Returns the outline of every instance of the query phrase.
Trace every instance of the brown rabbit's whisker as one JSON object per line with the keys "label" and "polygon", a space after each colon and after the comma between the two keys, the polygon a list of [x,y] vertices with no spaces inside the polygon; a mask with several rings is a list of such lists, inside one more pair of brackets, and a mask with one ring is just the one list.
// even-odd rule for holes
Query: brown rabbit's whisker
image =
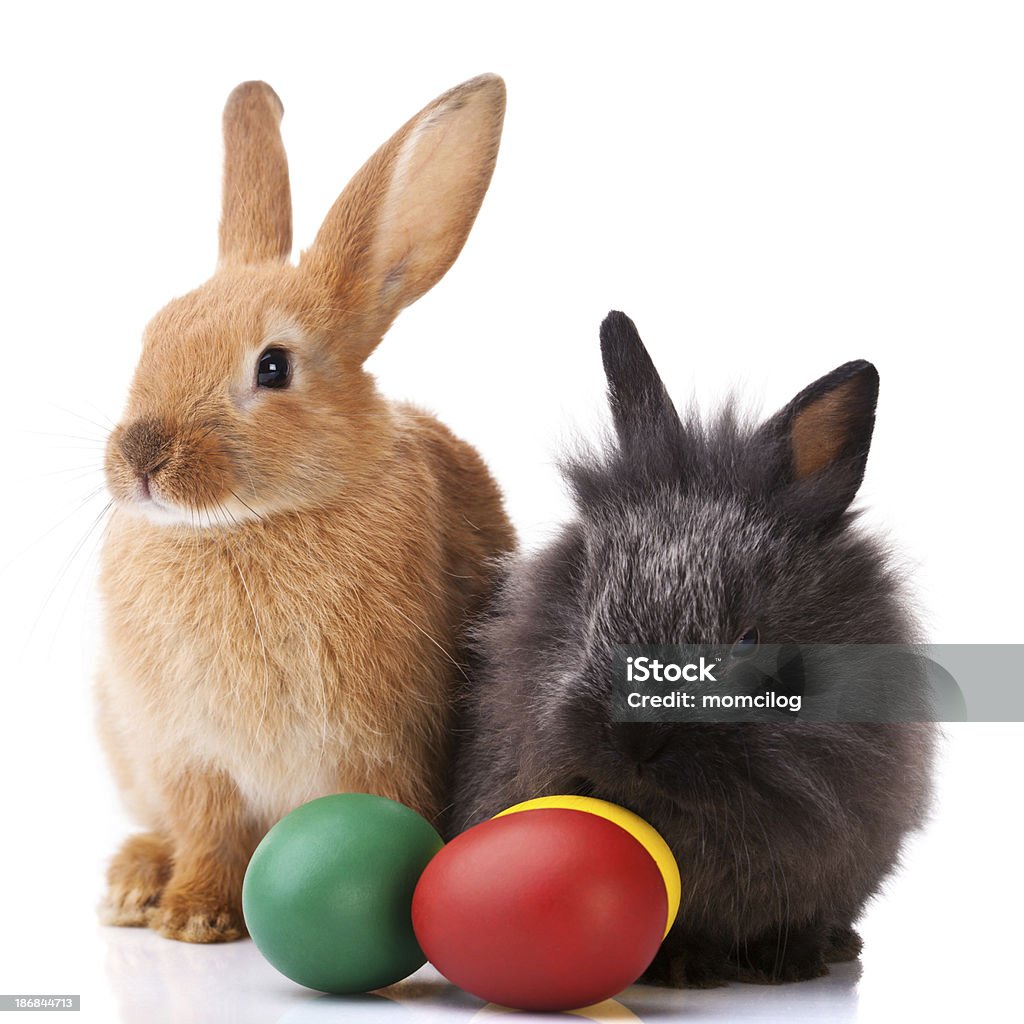
{"label": "brown rabbit's whisker", "polygon": [[116,429],[116,423],[108,417],[100,410],[96,406],[89,403],[91,409],[97,413],[106,423],[101,423],[73,409],[58,404],[51,401],[49,404],[51,408],[80,420],[98,428],[105,434],[109,434],[111,430]]}
{"label": "brown rabbit's whisker", "polygon": [[93,463],[88,466],[77,465],[73,466],[67,466],[55,469],[39,472],[32,475],[31,479],[44,479],[71,474],[79,474],[81,475],[70,477],[67,482],[71,482],[83,478],[87,475],[98,473],[102,474],[104,470],[102,466]]}
{"label": "brown rabbit's whisker", "polygon": [[259,738],[262,730],[269,701],[270,681],[269,662],[263,633],[257,612],[248,583],[237,559],[230,538],[228,538],[228,551],[244,590],[252,615],[257,637],[259,641],[264,670],[264,694],[260,717],[257,723],[253,739]]}
{"label": "brown rabbit's whisker", "polygon": [[89,436],[50,431],[25,430],[24,432],[35,436],[87,442],[92,445],[105,446],[105,438],[101,438]]}
{"label": "brown rabbit's whisker", "polygon": [[98,456],[102,457],[105,453],[107,446],[98,444],[67,443],[63,444],[51,444],[46,447],[54,451],[62,451],[85,452],[94,457]]}
{"label": "brown rabbit's whisker", "polygon": [[[92,410],[104,421],[105,425],[99,423],[95,424],[108,432],[116,428],[117,423],[107,415],[93,403],[87,403]],[[81,416],[81,414],[71,414]],[[85,417],[80,417],[84,419]]]}
{"label": "brown rabbit's whisker", "polygon": [[[85,549],[86,543],[90,546],[84,557],[79,559],[79,571],[68,592],[67,598],[58,616],[55,628],[59,632],[74,598],[80,587],[89,567],[93,562],[109,530],[111,520],[110,513],[113,506],[113,501],[108,501],[97,517],[96,521],[89,527],[85,538],[76,555]],[[101,525],[100,530],[96,529],[97,524]]]}
{"label": "brown rabbit's whisker", "polygon": [[[75,545],[63,564],[39,609],[38,613],[28,633],[28,640],[32,639],[47,609],[61,584],[87,542],[110,511],[113,505],[113,501],[108,501],[90,524],[85,533]],[[72,515],[81,509],[89,499],[82,502]],[[59,620],[63,619],[63,611]]]}
{"label": "brown rabbit's whisker", "polygon": [[265,521],[263,516],[257,512],[232,489],[229,488],[229,493],[256,518],[261,521]]}
{"label": "brown rabbit's whisker", "polygon": [[387,603],[391,610],[395,612],[418,631],[421,635],[437,648],[445,657],[458,671],[467,683],[470,682],[469,676],[465,671],[463,665],[458,662],[440,642],[433,637],[400,609],[395,605],[385,599],[385,603]]}
{"label": "brown rabbit's whisker", "polygon": [[[4,572],[21,558],[29,553],[66,523],[81,512],[90,502],[105,490],[105,484],[92,490],[76,503],[73,508],[39,535],[17,551],[11,558],[0,567],[0,572]],[[112,502],[108,502],[107,509],[112,506]]]}
{"label": "brown rabbit's whisker", "polygon": [[[92,500],[106,491],[106,481],[93,488],[89,491],[76,502],[69,512],[57,525],[65,522],[84,508]],[[110,505],[114,504],[111,499]]]}
{"label": "brown rabbit's whisker", "polygon": [[200,441],[204,440],[215,433],[216,428],[211,425],[192,426],[185,435],[185,441]]}
{"label": "brown rabbit's whisker", "polygon": [[244,466],[249,482],[250,489],[254,498],[256,497],[257,493],[252,473],[248,465],[244,463]]}

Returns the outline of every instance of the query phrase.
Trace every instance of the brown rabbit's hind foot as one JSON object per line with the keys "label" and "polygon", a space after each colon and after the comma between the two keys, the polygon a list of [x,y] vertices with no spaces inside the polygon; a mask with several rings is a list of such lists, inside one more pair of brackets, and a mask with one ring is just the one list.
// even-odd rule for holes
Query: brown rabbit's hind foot
{"label": "brown rabbit's hind foot", "polygon": [[242,878],[237,879],[237,885],[219,875],[216,871],[197,871],[186,873],[177,871],[161,897],[160,903],[151,910],[147,924],[166,938],[186,942],[230,942],[243,938],[248,934],[242,914]]}
{"label": "brown rabbit's hind foot", "polygon": [[206,892],[202,886],[173,884],[165,890],[158,906],[151,909],[147,922],[151,928],[167,938],[186,942],[202,944],[228,942],[242,938],[247,934],[239,902],[216,892]]}
{"label": "brown rabbit's hind foot", "polygon": [[247,933],[242,913],[241,894],[244,872],[253,846],[243,844],[230,849],[223,845],[216,853],[205,851],[193,851],[176,859],[172,876],[155,907],[149,912],[148,925],[166,938],[200,944],[228,942],[244,937]]}
{"label": "brown rabbit's hind foot", "polygon": [[99,909],[100,920],[104,925],[133,927],[147,926],[150,916],[171,876],[171,859],[169,847],[163,839],[154,833],[139,833],[128,838],[111,861],[107,874],[107,893]]}

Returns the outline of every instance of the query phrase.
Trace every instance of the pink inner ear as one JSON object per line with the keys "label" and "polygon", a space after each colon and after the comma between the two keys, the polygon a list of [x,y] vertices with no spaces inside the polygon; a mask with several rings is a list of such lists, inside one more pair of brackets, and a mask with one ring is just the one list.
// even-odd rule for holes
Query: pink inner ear
{"label": "pink inner ear", "polygon": [[855,406],[860,381],[856,376],[810,404],[794,416],[790,430],[793,475],[795,480],[800,480],[823,471],[836,459],[849,437],[850,418]]}

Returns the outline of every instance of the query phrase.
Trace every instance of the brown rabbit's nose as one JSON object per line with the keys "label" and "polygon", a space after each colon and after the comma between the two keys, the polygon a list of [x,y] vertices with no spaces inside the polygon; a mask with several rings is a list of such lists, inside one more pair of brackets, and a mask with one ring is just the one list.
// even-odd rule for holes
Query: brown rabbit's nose
{"label": "brown rabbit's nose", "polygon": [[653,723],[627,723],[616,723],[612,726],[611,741],[615,750],[626,759],[635,764],[649,764],[656,760],[667,746],[670,734],[665,726]]}
{"label": "brown rabbit's nose", "polygon": [[129,425],[122,433],[118,443],[122,456],[139,478],[144,480],[159,471],[169,460],[172,441],[172,434],[157,420],[138,420]]}

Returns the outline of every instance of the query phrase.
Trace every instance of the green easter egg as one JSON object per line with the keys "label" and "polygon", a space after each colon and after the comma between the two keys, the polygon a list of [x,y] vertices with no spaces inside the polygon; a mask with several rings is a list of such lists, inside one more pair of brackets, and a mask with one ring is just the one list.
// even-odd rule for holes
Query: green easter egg
{"label": "green easter egg", "polygon": [[411,903],[416,884],[425,866],[444,844],[426,819],[401,803],[368,794],[350,793],[322,797],[299,807],[273,826],[254,852],[243,882],[243,910],[248,930],[260,952],[281,974],[306,987],[332,993],[362,993],[397,982],[415,971],[427,961],[416,940],[411,923]]}

